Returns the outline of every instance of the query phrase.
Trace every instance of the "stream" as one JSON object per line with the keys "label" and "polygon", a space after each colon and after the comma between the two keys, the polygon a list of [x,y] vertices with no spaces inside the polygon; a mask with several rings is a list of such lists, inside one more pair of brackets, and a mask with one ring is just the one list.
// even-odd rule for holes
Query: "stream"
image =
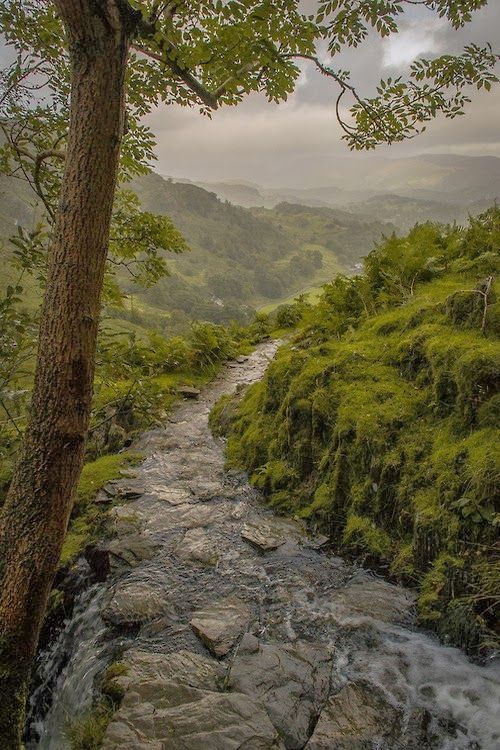
{"label": "stream", "polygon": [[144,434],[132,448],[146,456],[142,464],[105,489],[120,502],[109,509],[111,538],[101,544],[96,558],[109,574],[103,582],[86,586],[77,599],[73,614],[51,646],[38,657],[38,686],[31,699],[28,750],[68,750],[67,723],[89,711],[99,679],[111,663],[119,660],[121,674],[115,681],[125,696],[107,728],[102,750],[392,750],[498,750],[500,746],[500,661],[483,666],[470,662],[461,651],[447,647],[414,626],[414,595],[334,555],[322,537],[311,536],[299,523],[273,515],[242,473],[224,470],[223,442],[211,436],[207,414],[220,395],[260,379],[278,344],[267,341],[246,358],[230,363],[197,400],[185,400],[173,411],[164,427]]}

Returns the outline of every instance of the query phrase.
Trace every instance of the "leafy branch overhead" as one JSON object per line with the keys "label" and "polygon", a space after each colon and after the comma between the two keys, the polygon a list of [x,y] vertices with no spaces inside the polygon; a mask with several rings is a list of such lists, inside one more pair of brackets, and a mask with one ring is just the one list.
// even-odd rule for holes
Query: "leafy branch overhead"
{"label": "leafy branch overhead", "polygon": [[[470,98],[470,87],[489,89],[498,79],[494,72],[500,56],[487,44],[468,44],[460,54],[446,54],[430,60],[417,59],[406,76],[382,80],[373,96],[364,97],[346,70],[335,67],[335,56],[347,47],[359,47],[371,33],[385,37],[398,32],[400,22],[414,6],[447,20],[454,29],[466,25],[487,0],[338,0],[317,3],[316,12],[305,16],[298,1],[240,0],[196,3],[123,0],[117,6],[128,19],[132,42],[127,69],[127,122],[122,157],[122,178],[139,173],[153,157],[153,138],[140,119],[158,103],[198,106],[206,114],[223,105],[235,105],[252,92],[261,92],[272,102],[284,101],[294,90],[302,65],[308,60],[337,87],[337,116],[349,148],[366,149],[412,137],[426,128],[426,123],[439,114],[452,118],[462,114]],[[55,6],[42,0],[6,0],[0,11],[0,20],[8,46],[15,51],[15,61],[1,75],[0,112],[4,125],[15,123],[16,132],[8,150],[17,163],[17,171],[29,174],[35,183],[62,169],[56,162],[65,140],[68,120],[69,75],[66,42]],[[33,145],[36,153],[27,158],[26,142]]]}

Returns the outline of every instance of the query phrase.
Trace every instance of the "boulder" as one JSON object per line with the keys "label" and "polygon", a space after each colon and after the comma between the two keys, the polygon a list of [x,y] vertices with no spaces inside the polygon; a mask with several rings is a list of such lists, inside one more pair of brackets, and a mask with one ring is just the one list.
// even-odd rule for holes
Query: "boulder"
{"label": "boulder", "polygon": [[240,599],[233,597],[209,605],[194,612],[190,623],[193,630],[212,653],[218,657],[223,657],[229,652],[248,625],[250,618],[250,611],[248,605]]}
{"label": "boulder", "polygon": [[298,538],[300,534],[299,526],[292,521],[282,519],[269,517],[246,523],[243,527],[241,533],[242,538],[263,551],[270,551],[276,549],[283,544],[290,538]]}
{"label": "boulder", "polygon": [[178,557],[184,560],[205,565],[214,565],[217,563],[219,556],[218,550],[203,528],[195,528],[187,531],[180,542],[175,546],[175,552]]}
{"label": "boulder", "polygon": [[311,737],[304,750],[372,750],[376,747],[382,747],[391,750],[402,746],[393,744],[390,739],[393,734],[398,737],[399,717],[397,710],[388,704],[374,687],[364,683],[350,683],[329,699],[322,711]]}
{"label": "boulder", "polygon": [[395,622],[399,623],[412,622],[414,615],[415,596],[409,591],[385,581],[370,578],[366,580],[357,581],[333,592],[330,601],[333,618],[342,624],[359,625],[363,620],[373,619],[385,622]]}
{"label": "boulder", "polygon": [[105,606],[101,613],[104,620],[116,626],[128,627],[150,621],[165,613],[167,605],[166,598],[158,588],[152,585],[136,581],[130,581],[126,580],[117,584],[113,590],[111,598]]}
{"label": "boulder", "polygon": [[286,645],[278,644],[262,644],[254,636],[247,634],[242,639],[230,671],[228,683],[231,690],[243,693],[263,704],[274,726],[278,730],[284,741],[285,747],[293,750],[303,748],[310,734],[310,728],[315,722],[328,696],[332,666],[331,655],[327,647],[301,642]]}
{"label": "boulder", "polygon": [[154,500],[155,500],[167,503],[174,506],[181,505],[188,503],[193,499],[192,493],[186,489],[175,487],[159,486],[150,486],[147,493],[149,497],[150,494]]}
{"label": "boulder", "polygon": [[135,566],[144,560],[148,560],[153,557],[158,546],[148,538],[140,534],[129,534],[95,546],[86,547],[85,556],[98,581],[103,581],[110,572],[115,572]]}

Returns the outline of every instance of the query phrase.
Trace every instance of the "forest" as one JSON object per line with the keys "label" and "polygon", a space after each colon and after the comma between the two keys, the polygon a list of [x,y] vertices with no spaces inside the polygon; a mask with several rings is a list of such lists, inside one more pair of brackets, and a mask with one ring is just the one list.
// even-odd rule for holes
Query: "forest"
{"label": "forest", "polygon": [[496,750],[500,742],[499,388],[500,158],[496,131],[499,53],[494,0],[232,0],[228,2],[133,0],[3,0],[0,4],[0,677],[0,748],[15,750]]}

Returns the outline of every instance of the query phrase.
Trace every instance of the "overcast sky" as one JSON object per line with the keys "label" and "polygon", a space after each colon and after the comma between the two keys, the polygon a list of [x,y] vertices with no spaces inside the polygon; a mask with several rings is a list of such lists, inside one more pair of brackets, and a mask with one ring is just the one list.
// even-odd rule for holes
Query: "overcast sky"
{"label": "overcast sky", "polygon": [[[351,154],[340,138],[340,131],[333,114],[333,104],[336,94],[335,84],[323,77],[306,64],[296,92],[286,104],[272,105],[259,95],[253,95],[236,108],[225,108],[214,113],[212,121],[195,111],[172,106],[156,110],[147,119],[158,139],[156,170],[163,174],[197,180],[242,179],[266,185],[302,187],[335,184],[335,163],[338,158],[360,161],[375,157],[365,154]],[[372,37],[361,47],[336,58],[335,65],[352,69],[352,79],[363,93],[369,94],[380,77],[402,73],[415,56],[430,56],[450,51],[459,51],[467,41],[492,42],[497,51],[500,47],[500,0],[489,0],[487,7],[475,14],[473,22],[457,33],[443,20],[430,13],[415,9],[401,26],[400,33],[384,40]],[[426,152],[500,156],[500,85],[489,94],[475,92],[466,116],[453,120],[439,119],[429,125],[428,132],[411,142],[378,149],[375,158],[407,156]]]}

